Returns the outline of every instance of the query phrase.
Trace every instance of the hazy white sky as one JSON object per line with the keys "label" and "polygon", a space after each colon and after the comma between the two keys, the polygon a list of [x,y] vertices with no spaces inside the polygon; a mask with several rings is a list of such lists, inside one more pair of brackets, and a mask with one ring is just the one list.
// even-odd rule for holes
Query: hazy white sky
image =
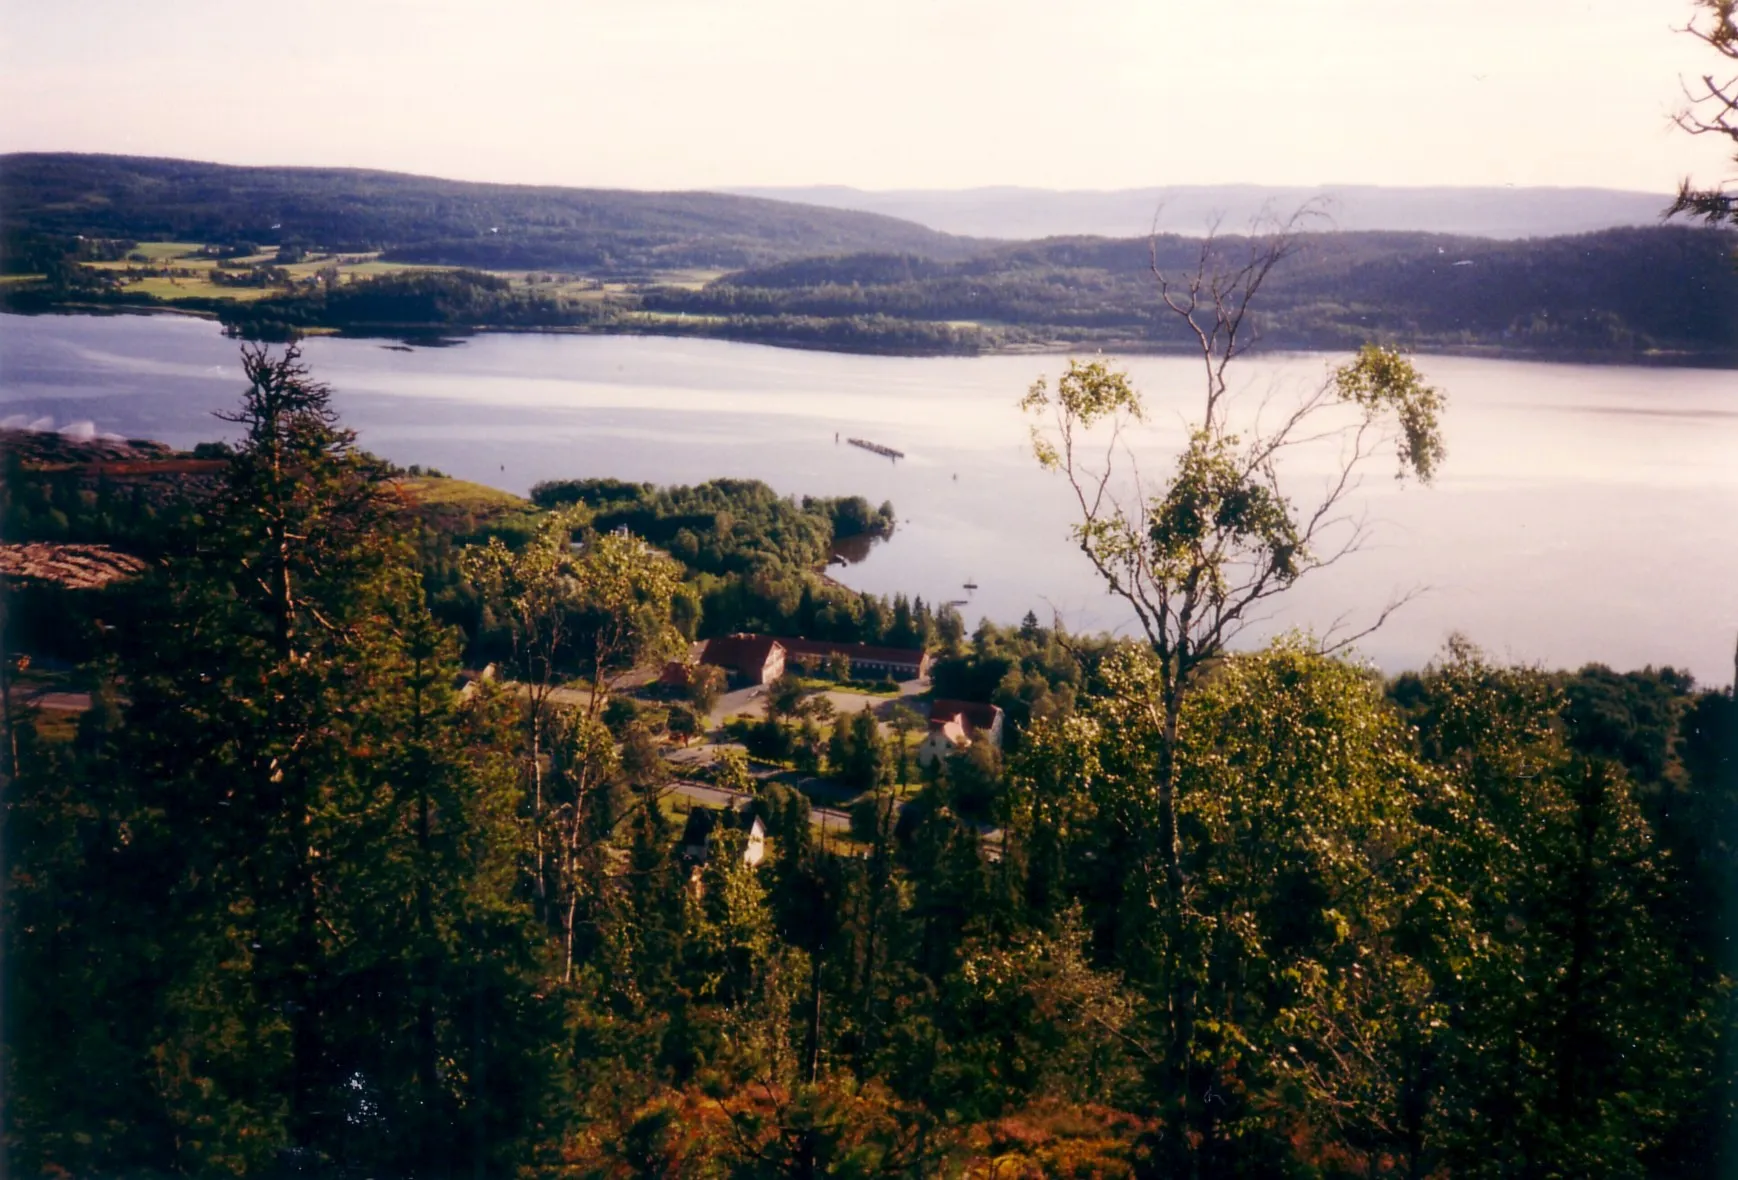
{"label": "hazy white sky", "polygon": [[655,188],[826,183],[882,188],[1020,184],[1065,188],[1116,188],[1181,182],[1590,185],[1665,191],[1688,171],[1708,181],[1729,171],[1719,145],[1671,131],[1667,117],[1681,102],[1679,79],[1715,68],[1714,54],[1672,28],[1692,16],[1686,0],[848,0],[0,0],[0,149],[105,151],[252,163],[356,165],[482,180]]}

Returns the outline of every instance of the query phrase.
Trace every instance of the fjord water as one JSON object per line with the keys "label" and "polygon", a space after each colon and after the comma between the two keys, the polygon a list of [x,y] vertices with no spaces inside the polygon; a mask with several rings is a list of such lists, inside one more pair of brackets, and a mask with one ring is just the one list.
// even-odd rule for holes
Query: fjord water
{"label": "fjord water", "polygon": [[[1125,629],[1131,616],[1106,595],[1068,536],[1073,504],[1062,482],[1035,469],[1017,400],[1035,378],[1060,373],[1064,357],[904,358],[855,356],[673,338],[494,334],[447,347],[404,350],[372,340],[310,339],[304,354],[365,446],[383,456],[522,493],[540,479],[606,476],[668,484],[726,476],[762,479],[782,492],[890,499],[901,520],[895,536],[834,576],[855,588],[965,602],[965,617],[1014,621],[1030,609],[1079,629]],[[1458,630],[1500,658],[1556,666],[1673,664],[1711,685],[1730,682],[1738,623],[1738,374],[1716,370],[1566,365],[1426,356],[1417,364],[1450,398],[1445,428],[1449,457],[1434,487],[1397,484],[1388,461],[1375,462],[1353,500],[1371,535],[1360,551],[1305,581],[1243,637],[1246,644],[1288,628],[1358,627],[1400,593],[1423,591],[1357,648],[1388,672],[1422,665]],[[172,316],[0,317],[0,416],[188,445],[227,434],[212,412],[233,405],[240,388],[237,347],[208,322]],[[1166,469],[1200,394],[1200,363],[1175,356],[1120,359],[1150,403],[1151,423],[1126,441],[1150,479]],[[1246,359],[1241,380],[1252,401],[1276,404],[1321,380],[1333,357],[1294,355]],[[1301,500],[1318,490],[1334,455],[1302,450],[1289,486]],[[897,463],[845,444],[854,435],[906,452]]]}

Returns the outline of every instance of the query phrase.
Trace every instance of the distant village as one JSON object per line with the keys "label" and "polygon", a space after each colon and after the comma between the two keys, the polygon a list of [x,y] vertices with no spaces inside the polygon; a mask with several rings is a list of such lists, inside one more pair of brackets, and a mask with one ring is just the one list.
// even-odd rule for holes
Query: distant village
{"label": "distant village", "polygon": [[[1002,708],[988,703],[938,698],[926,700],[932,655],[926,650],[738,632],[697,643],[686,658],[665,663],[652,688],[665,693],[684,693],[702,676],[722,674],[726,691],[711,712],[714,725],[729,715],[763,707],[768,689],[787,676],[800,678],[816,692],[831,695],[830,684],[877,685],[883,690],[875,695],[861,694],[858,710],[899,705],[917,712],[927,727],[912,751],[918,768],[932,771],[940,761],[964,753],[980,742],[999,753],[1003,745],[1005,720]],[[681,842],[684,855],[697,865],[704,859],[710,835],[721,826],[744,832],[743,859],[753,865],[764,856],[765,827],[749,811],[747,797],[719,799],[713,790],[691,801],[721,804],[697,806],[690,812]],[[816,814],[824,826],[828,810],[823,805]],[[678,783],[677,794],[687,794]]]}
{"label": "distant village", "polygon": [[[658,678],[663,686],[680,689],[691,682],[695,666],[708,666],[723,670],[732,689],[765,687],[790,671],[814,674],[831,662],[845,666],[854,674],[866,674],[922,691],[933,657],[925,650],[739,633],[704,641],[691,661],[671,661]],[[1002,748],[1004,712],[994,704],[938,699],[928,703],[928,732],[917,748],[918,765],[927,766],[936,759],[959,752],[981,738],[997,749]]]}

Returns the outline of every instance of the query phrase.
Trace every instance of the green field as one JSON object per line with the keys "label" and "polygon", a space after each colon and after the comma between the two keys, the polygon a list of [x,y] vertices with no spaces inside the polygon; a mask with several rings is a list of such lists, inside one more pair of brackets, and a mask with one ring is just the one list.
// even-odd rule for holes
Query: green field
{"label": "green field", "polygon": [[[198,299],[246,303],[289,292],[294,286],[256,287],[221,285],[210,280],[220,260],[200,253],[206,244],[193,241],[139,242],[123,259],[82,263],[85,267],[111,275],[126,290],[172,303]],[[299,262],[279,265],[275,246],[231,261],[231,265],[274,267],[283,271],[292,284],[305,284],[324,271],[336,268],[339,283],[350,283],[409,271],[450,271],[464,268],[449,265],[393,262],[382,259],[378,252],[337,253],[315,249]],[[566,272],[536,270],[492,270],[485,272],[507,280],[514,288],[576,302],[599,303],[642,290],[647,283],[593,278]],[[652,273],[649,285],[698,290],[727,272],[714,269],[679,268]],[[646,323],[722,322],[723,318],[705,315],[646,312]],[[5,283],[24,283],[42,280],[40,275],[0,276]],[[140,274],[147,269],[169,272],[165,274]]]}
{"label": "green field", "polygon": [[[282,292],[284,288],[223,287],[207,278],[218,266],[218,260],[199,254],[204,244],[197,242],[141,242],[128,254],[145,256],[82,264],[117,276],[125,288],[168,301],[195,299],[220,299],[249,302]],[[406,271],[448,271],[462,268],[448,265],[384,261],[377,253],[337,253],[313,251],[300,262],[278,265],[274,248],[231,261],[249,266],[276,266],[292,280],[306,282],[327,268],[337,268],[340,282],[347,283]],[[637,283],[601,280],[546,270],[497,270],[486,272],[508,280],[515,287],[576,301],[599,302],[640,289]],[[652,275],[652,284],[697,290],[726,272],[715,270],[677,269]],[[169,275],[140,275],[127,273],[144,268],[168,269]],[[43,276],[7,276],[5,282],[37,281]]]}
{"label": "green field", "polygon": [[399,486],[419,504],[430,508],[457,509],[481,514],[485,513],[530,510],[532,506],[529,501],[505,491],[468,481],[444,477],[415,476],[398,479]]}
{"label": "green field", "polygon": [[[153,262],[161,262],[196,254],[203,243],[191,242],[144,242],[138,244],[133,252],[144,255]],[[118,264],[97,264],[110,266],[119,265],[124,267],[127,263],[123,262]]]}
{"label": "green field", "polygon": [[241,302],[257,300],[276,293],[275,288],[251,288],[220,286],[198,277],[161,277],[153,276],[134,279],[125,283],[126,290],[144,293],[166,301],[190,299],[229,299]]}

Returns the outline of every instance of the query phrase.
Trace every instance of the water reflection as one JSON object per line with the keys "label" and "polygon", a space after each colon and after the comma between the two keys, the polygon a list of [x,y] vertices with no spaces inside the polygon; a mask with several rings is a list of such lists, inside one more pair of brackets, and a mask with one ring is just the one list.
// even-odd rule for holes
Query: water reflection
{"label": "water reflection", "polygon": [[[850,356],[674,338],[513,335],[470,336],[462,347],[400,351],[362,340],[312,338],[304,354],[368,449],[400,464],[418,463],[522,494],[539,480],[603,476],[671,485],[724,477],[763,479],[781,494],[891,500],[900,517],[894,541],[856,538],[842,546],[831,576],[857,590],[963,602],[966,621],[1014,622],[1030,610],[1079,630],[1116,630],[1131,623],[1126,607],[1109,598],[1068,535],[1077,510],[1058,481],[1036,470],[1016,401],[1037,375],[1058,373],[1062,357],[909,358]],[[1360,649],[1387,670],[1420,666],[1459,630],[1501,658],[1572,667],[1593,659],[1620,667],[1671,664],[1718,685],[1731,678],[1738,539],[1738,388],[1727,371],[1548,364],[1431,356],[1418,358],[1427,378],[1448,392],[1448,460],[1435,488],[1397,485],[1375,466],[1358,495],[1376,534],[1357,558],[1302,583],[1248,641],[1291,627],[1325,629],[1344,614],[1354,626],[1412,587],[1429,589]],[[0,317],[0,413],[189,447],[229,429],[211,415],[241,393],[237,349],[212,323],[176,317]],[[1199,388],[1198,366],[1176,357],[1129,357],[1120,362],[1149,401],[1153,427],[1128,439],[1144,471],[1168,471]],[[1332,357],[1255,355],[1244,362],[1243,385],[1258,400],[1264,389],[1318,381]],[[907,454],[896,463],[844,443],[850,437],[873,439]],[[1306,499],[1322,472],[1295,459],[1287,472]]]}
{"label": "water reflection", "polygon": [[835,541],[832,550],[832,565],[839,566],[857,565],[867,560],[877,545],[890,538],[877,534],[860,534]]}

